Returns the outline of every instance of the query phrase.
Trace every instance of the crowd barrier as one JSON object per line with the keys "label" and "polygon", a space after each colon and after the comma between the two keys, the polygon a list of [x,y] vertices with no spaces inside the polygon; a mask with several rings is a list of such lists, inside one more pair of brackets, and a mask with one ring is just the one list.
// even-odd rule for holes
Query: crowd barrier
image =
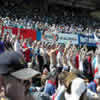
{"label": "crowd barrier", "polygon": [[68,43],[68,41],[71,41],[72,44],[79,45],[83,45],[85,44],[89,46],[96,46],[96,41],[94,40],[94,36],[92,35],[88,35],[90,36],[81,34],[77,33],[79,34],[75,34],[69,33],[71,34],[67,33],[61,33],[51,32],[45,31],[47,32],[41,33],[41,32],[34,29],[22,29],[18,28],[10,27],[3,26],[2,29],[2,30],[1,34],[3,35],[8,34],[13,35],[11,34],[16,35],[17,35],[19,31],[20,33],[20,38],[22,35],[24,39],[29,38],[31,38],[33,40],[40,40],[48,42],[65,43],[64,44]]}

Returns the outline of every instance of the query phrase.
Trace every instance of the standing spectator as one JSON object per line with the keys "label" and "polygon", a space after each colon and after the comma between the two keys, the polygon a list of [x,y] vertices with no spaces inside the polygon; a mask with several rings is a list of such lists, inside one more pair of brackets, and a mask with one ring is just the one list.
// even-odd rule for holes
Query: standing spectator
{"label": "standing spectator", "polygon": [[79,68],[79,53],[80,55],[79,51],[80,53],[79,49],[76,55],[76,64],[75,66],[78,70]]}
{"label": "standing spectator", "polygon": [[2,38],[0,38],[0,54],[1,54],[5,51],[4,46],[4,41],[3,43]]}
{"label": "standing spectator", "polygon": [[40,48],[41,42],[38,42],[37,45],[36,49],[34,50],[36,50],[35,55],[36,59],[36,63],[38,67],[40,72],[44,71],[43,70],[43,65],[44,63],[43,56],[41,56],[40,52]]}
{"label": "standing spectator", "polygon": [[8,35],[4,38],[4,43],[6,51],[7,50],[13,50],[13,42],[14,44],[13,38],[9,38],[11,37]]}
{"label": "standing spectator", "polygon": [[58,72],[61,72],[63,68],[63,57],[62,59],[63,55],[63,51],[62,47],[61,47],[58,52],[57,55],[57,59],[56,57],[57,61],[57,68]]}
{"label": "standing spectator", "polygon": [[25,40],[23,44],[24,51],[25,55],[25,59],[27,63],[31,61],[30,56],[31,52],[27,45],[27,41]]}
{"label": "standing spectator", "polygon": [[16,39],[14,45],[14,51],[21,53],[21,47],[19,37],[16,37]]}

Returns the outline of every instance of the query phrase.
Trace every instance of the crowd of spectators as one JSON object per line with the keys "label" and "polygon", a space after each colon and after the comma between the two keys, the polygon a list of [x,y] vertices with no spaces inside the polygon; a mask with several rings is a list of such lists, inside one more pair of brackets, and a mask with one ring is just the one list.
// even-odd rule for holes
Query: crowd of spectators
{"label": "crowd of spectators", "polygon": [[61,16],[57,17],[57,16],[50,17],[44,16],[46,17],[34,16],[29,18],[27,15],[26,17],[20,18],[11,18],[7,17],[3,18],[1,16],[1,18],[3,21],[3,25],[6,26],[16,27],[20,28],[29,29],[36,29],[41,31],[46,30],[47,30],[58,33],[60,32],[63,33],[70,33],[68,34],[72,33],[75,34],[79,33],[84,34],[90,34],[94,32],[96,31],[94,30],[98,30],[99,33],[99,28],[98,28],[100,24],[99,25],[99,21],[96,21],[94,20],[90,17],[83,17],[85,16],[81,17],[82,16],[78,17],[74,16],[70,17],[66,16],[65,18],[65,16]]}
{"label": "crowd of spectators", "polygon": [[[0,39],[0,97],[5,99],[6,100],[60,100],[99,100],[100,92],[100,66],[99,68],[100,62],[100,48],[96,49],[96,51],[89,51],[86,45],[82,47],[79,47],[71,44],[70,41],[68,43],[64,44],[50,43],[42,41],[36,41],[38,40],[33,41],[30,39],[23,39],[23,35],[20,39],[20,30],[17,36],[12,36],[8,34],[4,34]],[[68,33],[68,34],[72,33],[75,34],[79,33],[84,34],[91,34],[91,33],[96,31],[97,29],[96,25],[99,25],[99,21],[98,23],[90,18],[86,17],[76,17],[74,16],[70,17],[66,16],[66,17],[62,16],[58,17],[57,16],[49,17],[44,16],[46,17],[35,16],[30,18],[27,16],[22,18],[18,18],[14,17],[15,18],[5,17],[6,18],[1,17],[2,25],[4,26],[20,28],[29,29],[34,29],[38,30],[42,32],[46,30],[49,31],[59,33],[59,32],[64,33]],[[10,77],[9,73],[10,74],[17,71],[26,68],[30,68],[41,73],[38,79],[36,80],[37,77],[26,80],[24,82],[19,80],[19,79],[15,81],[15,78]],[[24,71],[24,75],[28,75],[26,73]],[[11,81],[7,83],[3,83],[7,81]],[[27,98],[31,96],[32,97],[31,99]],[[4,76],[6,81],[3,80]],[[13,72],[11,69],[13,66]],[[7,79],[8,75],[10,78]],[[7,96],[9,99],[6,98]],[[13,83],[14,80],[14,85]],[[16,82],[16,87],[15,85]]]}
{"label": "crowd of spectators", "polygon": [[[12,100],[30,100],[32,99],[27,99],[26,96],[32,96],[33,100],[96,100],[94,99],[99,100],[100,88],[100,66],[99,68],[100,62],[100,52],[98,48],[96,52],[90,51],[87,50],[89,49],[85,46],[80,48],[75,46],[76,45],[71,45],[70,40],[68,44],[63,45],[54,43],[48,43],[40,41],[34,41],[26,39],[19,39],[19,33],[18,36],[12,37],[8,34],[9,35],[5,35],[0,39],[0,90],[0,96],[3,97],[8,97]],[[14,71],[19,70],[20,70],[19,65],[24,65],[24,68],[30,68],[35,70],[41,72],[40,79],[32,81],[31,79],[30,79],[23,84],[18,81],[18,83],[15,82],[19,87],[15,87],[10,83],[8,84],[4,83],[8,86],[4,87],[3,80],[2,81],[3,76],[6,77],[10,74],[6,72],[7,68],[11,67],[11,65],[13,65]],[[21,60],[20,62],[20,56],[17,55],[22,55],[23,61]],[[40,83],[40,85],[35,84],[38,80]],[[15,58],[19,59],[19,64]],[[22,88],[23,86],[25,89],[24,91]],[[5,68],[5,70],[1,70],[3,68]],[[23,73],[27,75],[26,73],[25,72]],[[21,86],[18,85],[19,83]],[[10,78],[7,79],[10,80]],[[16,53],[11,53],[14,52]],[[15,92],[10,92],[13,91]]]}

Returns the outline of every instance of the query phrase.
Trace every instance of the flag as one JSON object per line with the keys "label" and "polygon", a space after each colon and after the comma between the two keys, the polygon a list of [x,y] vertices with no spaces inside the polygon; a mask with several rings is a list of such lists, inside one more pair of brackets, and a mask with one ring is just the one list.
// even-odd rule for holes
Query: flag
{"label": "flag", "polygon": [[96,42],[96,45],[99,49],[100,47],[100,40],[96,35],[94,32],[94,38]]}

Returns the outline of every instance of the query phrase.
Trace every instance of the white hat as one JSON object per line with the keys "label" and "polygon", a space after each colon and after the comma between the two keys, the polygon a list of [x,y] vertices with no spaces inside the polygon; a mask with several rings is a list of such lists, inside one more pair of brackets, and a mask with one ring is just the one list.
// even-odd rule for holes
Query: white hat
{"label": "white hat", "polygon": [[71,92],[72,90],[71,100],[80,100],[80,98],[82,94],[86,89],[86,85],[83,79],[79,78],[76,78],[76,79],[72,81]]}
{"label": "white hat", "polygon": [[15,72],[11,73],[12,76],[18,79],[23,80],[28,80],[34,77],[36,77],[36,76],[41,74],[41,73],[31,68],[26,68],[19,70]]}

